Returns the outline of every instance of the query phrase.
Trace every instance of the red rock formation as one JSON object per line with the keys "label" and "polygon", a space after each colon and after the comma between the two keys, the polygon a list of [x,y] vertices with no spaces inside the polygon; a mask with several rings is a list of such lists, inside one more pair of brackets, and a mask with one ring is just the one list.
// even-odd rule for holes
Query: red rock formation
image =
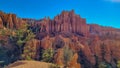
{"label": "red rock formation", "polygon": [[18,28],[19,27],[18,23],[18,19],[15,14],[12,14],[12,20],[14,25],[13,26],[14,28]]}
{"label": "red rock formation", "polygon": [[[116,68],[116,64],[115,66],[116,61],[120,60],[120,42],[119,44],[120,38],[120,29],[117,29],[109,27],[105,27],[94,24],[86,24],[86,19],[81,18],[80,16],[75,14],[73,10],[71,11],[64,11],[59,15],[58,15],[52,20],[48,18],[40,19],[42,20],[27,19],[23,19],[17,18],[15,14],[6,14],[2,12],[0,12],[0,28],[4,28],[17,29],[24,28],[24,26],[23,25],[27,23],[30,24],[30,27],[36,35],[36,39],[37,39],[40,41],[38,45],[37,41],[35,40],[33,40],[27,44],[31,46],[31,47],[35,47],[36,49],[35,51],[37,55],[36,54],[35,58],[40,58],[41,55],[39,55],[40,51],[40,48],[45,49],[52,48],[56,50],[58,52],[56,53],[55,54],[54,59],[55,63],[62,65],[64,65],[63,62],[64,60],[61,59],[62,53],[63,53],[62,48],[65,46],[69,46],[73,51],[78,53],[78,55],[75,55],[75,56],[74,60],[71,61],[74,61],[70,63],[70,65],[79,66],[76,61],[79,57],[79,63],[81,63],[81,67],[86,68],[98,68],[94,66],[104,61],[105,62],[109,63],[114,68]],[[1,38],[4,39],[3,37],[0,37],[0,39],[1,41]],[[37,46],[38,46],[39,44],[39,46],[37,50]],[[7,42],[6,44],[8,44]],[[11,44],[10,42],[9,44]],[[7,40],[8,42],[8,39]]]}
{"label": "red rock formation", "polygon": [[[17,18],[15,14],[6,14],[0,11],[0,27],[3,27],[13,29],[21,28],[26,22],[23,22],[23,20],[19,18]],[[20,26],[20,24],[21,24],[21,25]]]}
{"label": "red rock formation", "polygon": [[53,37],[53,39],[48,36],[45,37],[45,38],[41,40],[41,47],[44,49],[52,48],[53,43],[54,39]]}
{"label": "red rock formation", "polygon": [[[91,24],[91,25],[89,25],[90,31],[89,33],[94,35],[96,34],[96,35],[103,36],[101,38],[106,38],[107,37],[107,38],[111,38],[111,39],[114,38],[115,40],[116,36],[113,35],[120,35],[120,29],[116,29],[111,27],[103,27],[103,26],[100,26],[96,24]],[[112,36],[111,35],[112,35]],[[111,37],[110,37],[111,36]]]}
{"label": "red rock formation", "polygon": [[[61,14],[61,15],[56,16],[54,19],[55,27],[57,27],[57,31],[64,32],[78,33],[81,34],[85,35],[89,32],[88,31],[85,19],[79,18],[81,17],[75,14],[74,15],[74,11],[69,11],[71,12],[65,11],[64,10]],[[83,28],[83,26],[84,26],[84,27]]]}
{"label": "red rock formation", "polygon": [[73,10],[69,12],[67,11],[63,11],[60,15],[56,16],[53,20],[51,20],[48,18],[49,19],[45,18],[41,20],[43,21],[40,21],[41,26],[40,24],[41,27],[40,32],[55,33],[62,33],[60,32],[65,33],[73,33],[77,34],[75,33],[82,35],[87,36],[89,32],[89,27],[86,23],[86,20],[81,18],[80,16],[75,14]]}
{"label": "red rock formation", "polygon": [[78,56],[78,54],[76,52],[73,57],[69,63],[68,67],[69,66],[68,68],[81,68],[81,66],[78,62],[77,64]]}
{"label": "red rock formation", "polygon": [[0,16],[0,28],[3,28],[3,22]]}
{"label": "red rock formation", "polygon": [[61,58],[63,58],[63,49],[58,49],[57,52],[54,57],[54,62],[59,65],[63,65],[62,66],[64,65],[63,61],[65,61]]}

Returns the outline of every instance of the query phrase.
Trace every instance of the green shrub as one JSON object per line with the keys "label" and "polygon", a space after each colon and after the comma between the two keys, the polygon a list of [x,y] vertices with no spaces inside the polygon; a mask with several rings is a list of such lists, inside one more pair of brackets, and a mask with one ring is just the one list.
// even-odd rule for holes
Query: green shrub
{"label": "green shrub", "polygon": [[[24,45],[26,42],[30,41],[31,39],[34,39],[35,36],[34,33],[33,34],[31,30],[27,30],[27,29],[18,29],[18,30],[15,30],[15,33],[16,35],[15,36],[10,36],[10,39],[17,45],[18,48],[19,48],[19,52],[20,52],[20,58],[22,59],[22,58],[25,58],[22,56],[23,54],[22,53],[26,52],[23,50],[27,48],[29,50],[29,52],[27,55],[28,56],[28,54],[30,54],[30,50],[33,49],[30,47],[30,48],[28,48],[29,47],[29,45],[28,46],[24,46]],[[24,59],[26,59],[28,58],[28,59],[30,59],[30,57],[29,58],[28,57]],[[25,47],[27,47],[25,48]],[[24,49],[23,49],[24,48]],[[31,49],[30,48],[31,48]],[[26,53],[25,53],[26,54]],[[26,56],[26,55],[25,56]]]}
{"label": "green shrub", "polygon": [[56,64],[50,64],[49,68],[60,68],[60,66]]}
{"label": "green shrub", "polygon": [[74,53],[73,52],[68,46],[65,46],[63,49],[63,57],[64,63],[67,67],[69,61],[72,59]]}
{"label": "green shrub", "polygon": [[51,48],[49,49],[43,50],[42,53],[43,51],[42,57],[42,61],[47,62],[51,62],[53,58],[54,52],[55,51]]}
{"label": "green shrub", "polygon": [[[9,50],[2,46],[0,46],[0,66],[4,67],[2,66],[4,66],[10,63],[12,61],[7,61],[11,59],[11,55],[8,56],[7,53],[9,53]],[[1,68],[1,67],[0,67],[0,68]]]}
{"label": "green shrub", "polygon": [[110,64],[103,62],[101,62],[98,66],[98,68],[112,68]]}
{"label": "green shrub", "polygon": [[101,68],[106,68],[108,66],[103,62],[101,63],[100,63],[98,67]]}
{"label": "green shrub", "polygon": [[[29,60],[34,60],[36,58],[34,57],[36,53],[35,51],[36,49],[30,45],[26,45],[25,44],[24,49],[22,56],[22,59]],[[28,43],[31,42],[30,40]]]}
{"label": "green shrub", "polygon": [[120,61],[117,61],[117,68],[120,68]]}

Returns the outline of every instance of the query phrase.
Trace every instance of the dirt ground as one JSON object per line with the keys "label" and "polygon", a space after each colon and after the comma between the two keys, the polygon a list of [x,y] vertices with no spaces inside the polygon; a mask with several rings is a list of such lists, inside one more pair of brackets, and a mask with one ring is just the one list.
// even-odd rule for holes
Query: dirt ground
{"label": "dirt ground", "polygon": [[36,61],[18,61],[14,63],[7,66],[9,67],[6,68],[49,68],[51,64],[52,63],[48,63]]}

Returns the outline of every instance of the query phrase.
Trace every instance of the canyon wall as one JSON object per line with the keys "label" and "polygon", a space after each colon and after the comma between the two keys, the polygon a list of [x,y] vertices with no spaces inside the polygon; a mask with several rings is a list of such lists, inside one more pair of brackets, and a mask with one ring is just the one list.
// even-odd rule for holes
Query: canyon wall
{"label": "canyon wall", "polygon": [[[17,18],[15,14],[6,14],[2,12],[0,12],[0,29],[20,29],[24,27],[24,25],[28,24],[28,29],[32,31],[35,35],[35,38],[32,40],[26,43],[25,45],[29,45],[29,46],[34,48],[36,50],[32,50],[35,51],[35,56],[32,57],[40,61],[41,53],[41,49],[45,49],[43,50],[50,48],[56,49],[57,52],[54,57],[54,62],[58,64],[63,64],[63,62],[61,59],[60,55],[62,55],[62,48],[67,45],[68,46],[75,52],[72,62],[70,62],[70,66],[72,65],[79,68],[80,65],[83,68],[97,68],[97,65],[104,61],[108,63],[113,67],[111,68],[116,68],[116,63],[119,59],[120,61],[120,42],[119,44],[120,38],[120,29],[116,29],[111,27],[106,27],[100,26],[96,24],[88,24],[86,23],[86,19],[82,18],[78,15],[75,14],[73,10],[71,11],[64,11],[60,14],[54,17],[53,19],[47,18],[42,19],[38,20],[33,19]],[[10,39],[6,36],[0,36],[0,40],[10,41],[8,40]],[[12,48],[13,43],[7,42],[9,43],[3,44],[6,45],[9,49],[10,47]],[[14,52],[14,48],[13,51],[11,52]]]}

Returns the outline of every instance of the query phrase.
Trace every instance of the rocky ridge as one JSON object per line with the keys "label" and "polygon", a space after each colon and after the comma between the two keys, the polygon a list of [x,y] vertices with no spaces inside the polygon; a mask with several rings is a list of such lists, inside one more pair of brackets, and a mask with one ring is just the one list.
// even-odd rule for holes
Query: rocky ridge
{"label": "rocky ridge", "polygon": [[[106,27],[100,26],[96,24],[88,24],[86,23],[86,19],[82,18],[78,15],[75,14],[73,10],[71,11],[64,11],[59,15],[56,16],[53,20],[49,18],[45,18],[40,20],[28,19],[23,19],[17,18],[15,14],[6,14],[2,12],[0,12],[0,28],[3,29],[7,28],[12,29],[18,29],[23,28],[21,27],[27,23],[28,25],[29,23],[29,29],[33,31],[36,36],[34,40],[30,40],[33,42],[28,42],[24,45],[28,45],[35,48],[35,55],[32,57],[35,59],[40,60],[41,54],[41,49],[45,49],[52,48],[57,49],[57,52],[54,57],[54,62],[61,65],[64,65],[63,60],[62,61],[60,55],[62,55],[62,48],[65,46],[69,46],[75,53],[73,59],[75,59],[76,60],[71,60],[70,65],[72,65],[76,67],[77,68],[97,68],[97,64],[99,64],[104,61],[112,66],[112,68],[116,68],[116,64],[117,60],[120,60],[120,42],[119,44],[120,38],[120,29],[110,28],[112,27]],[[0,39],[3,39],[2,36]],[[6,44],[4,45],[8,45],[8,46],[10,45]]]}

